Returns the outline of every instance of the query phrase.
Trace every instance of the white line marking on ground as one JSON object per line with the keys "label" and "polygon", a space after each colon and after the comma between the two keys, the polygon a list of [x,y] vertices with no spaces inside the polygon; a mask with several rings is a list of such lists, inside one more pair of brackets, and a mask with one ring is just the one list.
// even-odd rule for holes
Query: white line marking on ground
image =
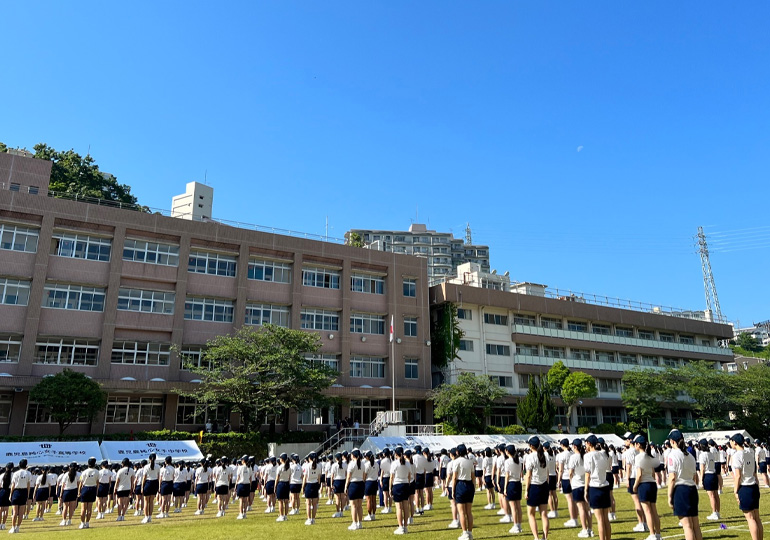
{"label": "white line marking on ground", "polygon": [[[730,526],[726,528],[719,528],[708,530],[701,530],[702,534],[705,534],[713,532],[728,531],[740,530],[743,531],[748,531],[748,525],[742,525],[738,526]],[[681,534],[667,536],[663,536],[662,540],[673,538],[683,537],[686,535],[683,533]],[[763,525],[770,524],[770,520],[763,523],[762,521]]]}

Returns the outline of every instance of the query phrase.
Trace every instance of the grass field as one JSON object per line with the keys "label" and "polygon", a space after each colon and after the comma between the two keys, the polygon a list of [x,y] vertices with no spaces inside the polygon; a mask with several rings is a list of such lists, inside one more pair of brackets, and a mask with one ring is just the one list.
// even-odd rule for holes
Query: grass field
{"label": "grass field", "polygon": [[[204,516],[194,516],[195,499],[191,498],[189,507],[167,519],[158,520],[154,518],[151,524],[145,525],[130,511],[125,522],[118,523],[114,521],[116,514],[107,514],[106,520],[92,520],[89,530],[78,530],[79,519],[73,521],[72,527],[58,527],[60,517],[50,512],[42,523],[25,520],[19,533],[26,535],[33,535],[41,540],[62,540],[62,533],[74,538],[86,536],[94,540],[122,540],[126,538],[152,538],[160,540],[193,539],[220,540],[298,538],[312,540],[327,540],[331,538],[364,537],[370,540],[392,538],[395,527],[395,514],[378,515],[376,522],[364,522],[364,530],[347,531],[350,520],[348,511],[342,519],[331,519],[334,506],[326,506],[322,500],[315,526],[305,526],[304,503],[301,515],[290,516],[288,522],[275,523],[276,514],[264,514],[264,503],[258,502],[246,520],[236,521],[237,506],[232,506],[224,518],[215,518],[216,509],[210,504]],[[726,484],[722,502],[722,520],[718,522],[705,521],[705,517],[711,512],[706,494],[701,492],[699,510],[704,539],[750,539],[743,514],[739,511],[731,489]],[[409,527],[408,536],[425,540],[455,540],[462,531],[446,529],[451,518],[447,499],[438,497],[437,490],[433,510],[426,513],[424,517],[416,517],[414,525]],[[516,536],[508,534],[510,524],[500,524],[495,511],[481,509],[486,503],[486,494],[477,492],[474,504],[474,539],[501,538],[516,538],[527,540],[533,538],[525,519],[524,531]],[[636,524],[632,501],[624,488],[614,491],[616,497],[618,521],[612,523],[613,539],[626,540],[644,540],[648,533],[636,533],[631,530]],[[662,537],[678,540],[683,538],[682,531],[667,505],[665,492],[660,492],[658,508],[662,518]],[[551,521],[550,540],[574,540],[580,529],[566,529],[562,526],[565,520],[564,499],[560,494],[560,517]],[[765,523],[765,538],[770,538],[770,490],[762,488],[761,514]]]}

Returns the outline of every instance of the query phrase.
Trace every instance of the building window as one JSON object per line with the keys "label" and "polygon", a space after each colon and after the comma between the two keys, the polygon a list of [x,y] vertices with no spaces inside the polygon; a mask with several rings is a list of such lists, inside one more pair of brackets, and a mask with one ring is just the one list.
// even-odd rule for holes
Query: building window
{"label": "building window", "polygon": [[179,395],[177,407],[177,424],[182,425],[190,425],[205,426],[209,421],[224,425],[228,420],[227,406],[218,404],[217,405],[201,403],[194,398]]}
{"label": "building window", "polygon": [[305,355],[305,359],[311,363],[319,365],[323,365],[335,371],[339,372],[339,354],[322,354],[311,354]]}
{"label": "building window", "polygon": [[248,264],[248,279],[262,281],[281,283],[291,283],[292,264],[252,258]]}
{"label": "building window", "polygon": [[416,279],[410,278],[405,278],[403,281],[403,296],[408,297],[416,297]]}
{"label": "building window", "polygon": [[354,333],[362,334],[385,335],[385,316],[362,313],[353,313],[350,317],[350,332]]}
{"label": "building window", "polygon": [[516,416],[517,410],[515,405],[510,406],[499,406],[492,409],[490,419],[490,425],[500,428],[504,428],[516,424]]}
{"label": "building window", "polygon": [[363,425],[367,425],[374,421],[378,412],[383,412],[389,409],[389,400],[359,400],[351,399],[350,404],[350,413],[353,420],[358,422]]}
{"label": "building window", "polygon": [[597,414],[596,407],[577,407],[578,422],[578,426],[583,427],[593,427],[597,425]]}
{"label": "building window", "polygon": [[489,313],[484,313],[484,321],[486,324],[501,325],[508,325],[508,316],[504,315]]}
{"label": "building window", "polygon": [[539,386],[540,384],[540,375],[519,374],[519,388],[523,389],[527,389],[529,387],[530,379],[535,384]]}
{"label": "building window", "polygon": [[119,310],[131,311],[147,313],[170,314],[174,314],[175,292],[168,292],[121,288],[119,292],[117,308]]}
{"label": "building window", "polygon": [[467,320],[472,320],[473,318],[473,314],[472,310],[465,308],[458,308],[457,311],[457,315],[458,319]]}
{"label": "building window", "polygon": [[194,297],[187,297],[185,304],[184,320],[189,320],[215,322],[232,323],[234,310],[233,302],[229,300],[222,300],[210,298]]}
{"label": "building window", "polygon": [[192,369],[198,369],[202,368],[210,370],[212,366],[210,365],[209,361],[205,359],[205,355],[202,347],[190,345],[188,346],[184,346],[179,353],[180,365],[180,370],[185,371],[189,371]]}
{"label": "building window", "polygon": [[668,342],[672,343],[675,341],[674,336],[674,334],[670,333],[659,332],[659,340],[662,342]]}
{"label": "building window", "polygon": [[385,358],[371,357],[351,356],[350,361],[350,377],[357,378],[385,378]]}
{"label": "building window", "polygon": [[695,344],[695,340],[694,336],[683,335],[679,335],[679,342],[682,344],[694,345]]}
{"label": "building window", "polygon": [[587,361],[591,361],[591,355],[590,350],[576,349],[570,348],[570,356],[569,354],[570,359]]}
{"label": "building window", "polygon": [[54,233],[52,237],[51,248],[51,254],[56,256],[106,262],[110,261],[111,241],[109,238],[104,238],[78,234],[58,233]]}
{"label": "building window", "polygon": [[126,239],[124,244],[123,253],[123,260],[157,265],[177,267],[179,263],[179,246],[170,244],[134,239]]}
{"label": "building window", "polygon": [[623,421],[623,407],[610,407],[606,406],[602,407],[602,411],[603,423],[613,424],[617,424]]}
{"label": "building window", "polygon": [[603,324],[596,323],[592,323],[592,331],[594,334],[609,335],[611,334],[611,326]]}
{"label": "building window", "polygon": [[246,307],[245,324],[250,325],[258,325],[271,324],[283,327],[288,329],[290,322],[290,309],[288,306],[268,304],[247,303]]}
{"label": "building window", "polygon": [[236,277],[236,257],[231,255],[226,255],[214,252],[200,251],[191,251],[188,260],[188,272],[202,274],[214,275],[228,277]]}
{"label": "building window", "polygon": [[493,344],[487,343],[486,346],[486,353],[489,355],[510,356],[510,346],[508,345]]}
{"label": "building window", "polygon": [[351,291],[357,292],[384,295],[385,281],[383,277],[366,274],[356,273],[351,274]]}
{"label": "building window", "polygon": [[604,393],[620,393],[620,381],[616,379],[598,379],[599,386],[599,390]]}
{"label": "building window", "polygon": [[[42,405],[32,401],[30,401],[27,408],[26,423],[30,424],[34,423],[41,424],[58,424],[58,422],[51,417],[51,411]],[[79,424],[88,423],[89,419],[85,417],[78,417],[73,423]]]}
{"label": "building window", "polygon": [[616,359],[615,353],[613,352],[600,351],[596,351],[596,362],[604,362],[615,363]]}
{"label": "building window", "polygon": [[36,347],[34,363],[41,364],[69,365],[92,366],[97,365],[99,349],[99,340],[94,340],[55,338],[49,338],[37,342]]}
{"label": "building window", "polygon": [[563,347],[543,346],[543,356],[549,358],[564,359],[565,357],[565,350]]}
{"label": "building window", "polygon": [[339,331],[339,312],[316,309],[303,309],[301,312],[301,328],[310,330]]}
{"label": "building window", "polygon": [[144,365],[163,366],[168,366],[170,358],[170,344],[123,341],[114,341],[111,356],[111,363],[116,364]]}
{"label": "building window", "polygon": [[680,365],[679,359],[667,357],[663,357],[663,365],[667,367],[678,368]]}
{"label": "building window", "polygon": [[404,335],[407,337],[417,337],[418,333],[417,324],[417,317],[404,317]]}
{"label": "building window", "polygon": [[24,306],[28,305],[30,289],[30,282],[26,281],[0,278],[0,304],[11,305],[19,305]]}
{"label": "building window", "polygon": [[111,424],[140,424],[161,423],[163,408],[163,397],[157,397],[109,396],[106,413],[106,423]]}
{"label": "building window", "polygon": [[418,379],[418,372],[419,358],[405,358],[405,379],[409,379],[414,380]]}
{"label": "building window", "polygon": [[39,236],[39,230],[25,227],[21,227],[13,225],[0,223],[0,249],[33,253],[37,252]]}
{"label": "building window", "polygon": [[304,267],[302,270],[303,286],[333,289],[340,289],[340,271],[315,267]]}
{"label": "building window", "polygon": [[20,359],[21,345],[22,345],[21,336],[10,335],[6,334],[4,335],[0,334],[0,363],[18,363]]}
{"label": "building window", "polygon": [[85,287],[77,285],[57,284],[49,283],[44,287],[43,302],[42,307],[48,308],[59,309],[102,312],[104,309],[105,292],[104,288]]}
{"label": "building window", "polygon": [[559,330],[563,328],[563,324],[561,319],[541,316],[541,327],[553,329],[559,329]]}
{"label": "building window", "polygon": [[9,191],[18,192],[20,192],[20,185],[19,183],[11,182],[10,184]]}
{"label": "building window", "polygon": [[534,315],[518,314],[514,314],[513,319],[514,324],[520,325],[531,326],[536,326],[536,318]]}
{"label": "building window", "polygon": [[656,356],[652,356],[642,355],[641,358],[641,364],[645,366],[658,366],[658,357]]}
{"label": "building window", "polygon": [[516,355],[529,356],[539,356],[539,347],[536,345],[520,344],[516,344]]}
{"label": "building window", "polygon": [[474,341],[470,340],[461,339],[459,343],[459,350],[461,351],[465,351],[472,352],[474,349],[473,342]]}
{"label": "building window", "polygon": [[586,322],[578,321],[568,321],[567,326],[568,331],[583,332],[588,332],[588,325]]}
{"label": "building window", "polygon": [[645,330],[640,330],[642,329],[638,330],[638,337],[639,339],[650,340],[654,340],[655,336],[653,331]]}
{"label": "building window", "polygon": [[626,364],[634,365],[638,364],[638,359],[636,354],[619,353],[619,363]]}
{"label": "building window", "polygon": [[13,396],[14,395],[10,394],[0,393],[0,424],[8,424],[10,420],[10,414],[12,406]]}
{"label": "building window", "polygon": [[37,186],[28,186],[28,193],[34,195],[38,195],[39,193],[39,187]]}
{"label": "building window", "polygon": [[632,338],[633,336],[633,328],[625,327],[616,327],[615,330],[615,335],[619,337],[625,337]]}
{"label": "building window", "polygon": [[491,375],[490,380],[494,383],[503,388],[513,388],[513,376],[503,376]]}
{"label": "building window", "polygon": [[330,407],[313,408],[298,412],[297,421],[297,425],[334,425],[337,419],[341,417],[338,407],[332,406]]}

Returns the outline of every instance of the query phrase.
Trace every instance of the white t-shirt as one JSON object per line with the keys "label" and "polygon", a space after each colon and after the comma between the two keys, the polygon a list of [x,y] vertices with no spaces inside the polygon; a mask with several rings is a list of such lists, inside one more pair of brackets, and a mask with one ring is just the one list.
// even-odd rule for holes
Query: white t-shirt
{"label": "white t-shirt", "polygon": [[80,472],[76,472],[75,475],[74,480],[70,481],[69,473],[67,472],[63,474],[61,482],[62,490],[69,490],[78,489],[78,486],[80,478]]}
{"label": "white t-shirt", "polygon": [[505,455],[499,454],[493,458],[495,467],[494,471],[497,477],[501,476],[505,460]]}
{"label": "white t-shirt", "polygon": [[568,450],[560,452],[555,459],[555,463],[561,468],[562,472],[561,479],[565,480],[569,480],[569,471],[567,465],[572,453]]}
{"label": "white t-shirt", "polygon": [[173,465],[164,465],[161,470],[160,476],[160,480],[164,482],[173,482],[176,469]]}
{"label": "white t-shirt", "polygon": [[533,451],[525,456],[524,461],[524,467],[527,473],[531,473],[530,483],[536,485],[541,485],[548,482],[548,461],[550,457],[547,453],[544,454],[546,462],[545,466],[541,468],[537,452]]}
{"label": "white t-shirt", "polygon": [[449,456],[445,454],[442,454],[439,459],[439,467],[445,469],[447,466],[450,460]]}
{"label": "white t-shirt", "polygon": [[268,464],[265,468],[265,476],[267,482],[276,480],[279,468],[279,465]]}
{"label": "white t-shirt", "polygon": [[521,482],[522,464],[520,460],[517,464],[513,458],[509,457],[505,460],[503,467],[503,473],[508,476],[508,482]]}
{"label": "white t-shirt", "polygon": [[406,459],[403,465],[398,457],[393,459],[390,471],[391,482],[395,485],[398,484],[409,484],[412,478],[412,468],[410,463]]}
{"label": "white t-shirt", "polygon": [[135,470],[135,485],[139,486],[143,484],[144,474],[144,469],[142,468],[138,468],[140,469]]}
{"label": "white t-shirt", "polygon": [[14,472],[11,478],[11,483],[14,489],[29,489],[33,484],[32,474],[25,469],[21,469],[15,472]]}
{"label": "white t-shirt", "polygon": [[659,460],[655,457],[649,455],[645,452],[640,452],[636,454],[634,466],[635,472],[634,471],[635,477],[639,470],[641,471],[640,478],[640,483],[651,482],[655,482],[654,471],[659,464]]}
{"label": "white t-shirt", "polygon": [[302,484],[302,479],[303,473],[301,465],[297,463],[291,463],[290,466],[291,475],[290,476],[290,484]]}
{"label": "white t-shirt", "polygon": [[672,448],[667,460],[668,473],[676,475],[675,486],[695,486],[694,477],[696,470],[695,458],[687,452],[683,452],[677,448]]}
{"label": "white t-shirt", "polygon": [[556,459],[552,456],[547,453],[546,452],[548,475],[551,476],[556,476],[557,473],[556,468]]}
{"label": "white t-shirt", "polygon": [[347,472],[350,478],[350,482],[363,482],[364,480],[365,469],[364,468],[364,460],[365,459],[361,458],[360,463],[360,469],[359,464],[355,458],[352,458],[348,466]]}
{"label": "white t-shirt", "polygon": [[585,471],[584,462],[579,452],[573,452],[567,463],[567,470],[572,472],[572,476],[570,480],[570,484],[573,489],[585,487]]}
{"label": "white t-shirt", "polygon": [[188,474],[185,468],[175,468],[173,474],[173,483],[179,483],[186,482]]}
{"label": "white t-shirt", "polygon": [[207,484],[210,482],[212,469],[207,467],[205,471],[202,466],[196,469],[195,474],[196,480],[196,484]]}
{"label": "white t-shirt", "polygon": [[754,472],[757,470],[756,459],[754,452],[750,449],[744,447],[743,451],[738,450],[734,454],[732,460],[732,467],[733,471],[740,469],[740,485],[743,486],[757,485],[757,480]]}
{"label": "white t-shirt", "polygon": [[314,470],[312,463],[306,463],[302,465],[302,469],[306,484],[314,484],[319,483],[321,471],[322,469],[319,463]]}
{"label": "white t-shirt", "polygon": [[236,484],[251,484],[251,477],[252,473],[251,468],[247,465],[239,465],[236,470]]}
{"label": "white t-shirt", "polygon": [[755,453],[755,458],[757,463],[765,462],[766,460],[766,451],[765,449],[761,447],[757,447]]}
{"label": "white t-shirt", "polygon": [[375,460],[374,464],[371,464],[368,459],[364,459],[364,463],[365,481],[375,481],[379,478],[380,466]]}
{"label": "white t-shirt", "polygon": [[636,451],[634,447],[630,447],[624,451],[622,455],[623,462],[626,469],[630,466],[630,473],[628,478],[629,482],[635,477],[635,466]]}
{"label": "white t-shirt", "polygon": [[426,464],[426,460],[421,454],[417,453],[412,456],[412,462],[415,467],[415,474],[425,475],[426,470],[425,468]]}
{"label": "white t-shirt", "polygon": [[135,476],[134,470],[129,467],[123,467],[117,472],[116,485],[116,491],[130,491],[132,488],[132,481]]}
{"label": "white t-shirt", "polygon": [[[584,465],[586,473],[590,474],[589,487],[607,487],[609,483],[606,478],[607,473],[610,469],[609,460],[606,454],[602,451],[591,451],[584,454]],[[625,458],[630,459],[628,455]]]}
{"label": "white t-shirt", "polygon": [[287,468],[282,464],[278,466],[277,475],[277,482],[289,482],[291,477],[291,467]]}
{"label": "white t-shirt", "polygon": [[381,473],[383,479],[389,479],[392,462],[390,458],[385,457],[380,461],[380,465],[379,465]]}
{"label": "white t-shirt", "polygon": [[97,469],[89,468],[82,472],[81,479],[83,487],[94,487],[97,485],[99,472]]}
{"label": "white t-shirt", "polygon": [[98,484],[108,484],[111,482],[113,474],[111,470],[103,468],[98,471]]}
{"label": "white t-shirt", "polygon": [[147,464],[143,469],[143,476],[144,480],[149,481],[154,481],[159,479],[160,469],[159,464],[155,463],[154,469],[151,469],[150,464]]}
{"label": "white t-shirt", "polygon": [[345,480],[347,472],[346,465],[343,460],[340,465],[336,460],[332,465],[330,473],[333,481]]}
{"label": "white t-shirt", "polygon": [[491,476],[493,467],[493,458],[485,456],[482,460],[482,470],[484,476]]}
{"label": "white t-shirt", "polygon": [[700,466],[700,470],[702,474],[713,474],[715,471],[715,464],[714,453],[709,451],[707,452],[700,452],[698,456],[698,462]]}
{"label": "white t-shirt", "polygon": [[472,481],[475,475],[475,462],[467,457],[458,457],[455,461],[454,470],[458,481]]}

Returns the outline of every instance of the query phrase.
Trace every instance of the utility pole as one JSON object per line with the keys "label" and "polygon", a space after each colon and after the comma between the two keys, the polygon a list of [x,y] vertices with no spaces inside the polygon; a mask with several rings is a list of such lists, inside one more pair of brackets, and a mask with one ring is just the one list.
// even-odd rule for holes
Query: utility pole
{"label": "utility pole", "polygon": [[713,274],[709,257],[709,252],[705,234],[702,227],[698,227],[697,241],[701,260],[705,294],[707,309],[715,322],[724,322],[718,298]]}

